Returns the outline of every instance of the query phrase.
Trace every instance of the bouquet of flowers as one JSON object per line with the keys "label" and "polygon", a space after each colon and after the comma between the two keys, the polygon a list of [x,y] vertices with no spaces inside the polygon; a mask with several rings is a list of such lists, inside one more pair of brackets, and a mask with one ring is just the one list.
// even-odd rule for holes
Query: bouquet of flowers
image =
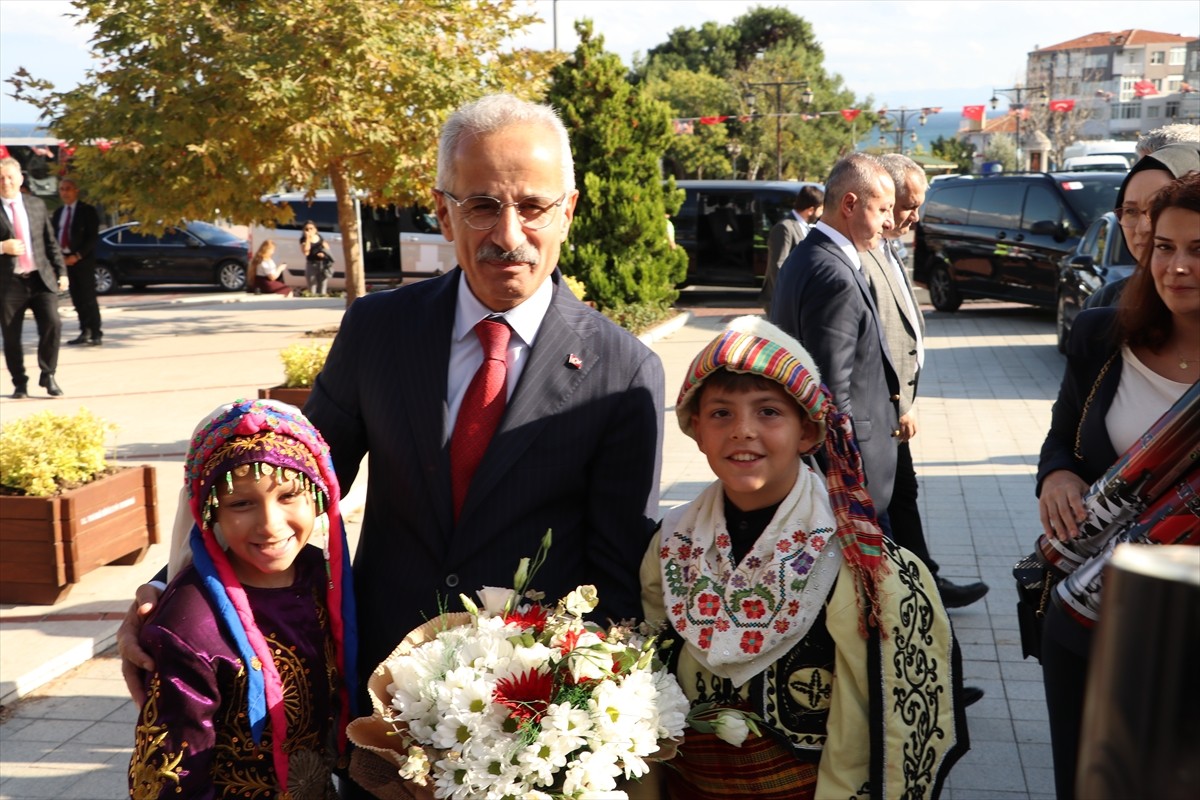
{"label": "bouquet of flowers", "polygon": [[[386,758],[410,795],[443,798],[524,798],[531,800],[617,796],[618,779],[638,779],[648,772],[647,758],[669,758],[685,727],[689,704],[675,679],[658,660],[654,638],[624,625],[604,629],[582,618],[597,606],[596,588],[582,585],[552,606],[543,604],[540,593],[525,590],[534,569],[523,558],[512,589],[485,588],[479,592],[480,605],[462,596],[467,612],[444,614],[415,631],[378,667],[369,684],[375,714],[351,723],[350,740]],[[536,563],[544,559],[548,535]]]}

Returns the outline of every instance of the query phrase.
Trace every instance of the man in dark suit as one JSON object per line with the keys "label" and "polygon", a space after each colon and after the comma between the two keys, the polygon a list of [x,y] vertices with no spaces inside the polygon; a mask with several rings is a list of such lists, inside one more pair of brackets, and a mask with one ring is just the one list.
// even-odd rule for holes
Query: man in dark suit
{"label": "man in dark suit", "polygon": [[68,271],[71,298],[79,319],[80,336],[68,341],[67,345],[98,346],[102,344],[101,318],[96,294],[94,253],[99,236],[99,216],[94,206],[80,200],[78,184],[71,178],[63,178],[59,184],[59,196],[64,204],[53,213],[52,221]]}
{"label": "man in dark suit", "polygon": [[767,262],[763,288],[760,295],[760,302],[763,308],[769,312],[780,269],[792,250],[806,235],[820,217],[823,210],[824,192],[819,187],[807,185],[802,187],[795,197],[792,210],[782,219],[773,225],[768,234]]}
{"label": "man in dark suit", "polygon": [[20,192],[24,179],[19,162],[10,157],[0,158],[0,197],[5,213],[0,214],[0,331],[2,335],[5,360],[14,384],[14,399],[28,397],[28,382],[21,339],[24,316],[27,309],[32,311],[38,331],[39,384],[53,397],[64,394],[55,379],[61,333],[61,320],[57,308],[58,292],[69,288],[66,268],[44,204],[38,197]]}
{"label": "man in dark suit", "polygon": [[873,249],[893,223],[894,184],[876,157],[856,152],[836,162],[825,185],[825,214],[783,264],[769,319],[799,340],[811,354],[839,409],[851,416],[862,456],[869,492],[886,532],[886,510],[891,498],[896,468],[898,423],[898,378],[880,328],[879,316],[862,269],[861,254]]}
{"label": "man in dark suit", "polygon": [[977,601],[987,593],[988,586],[981,582],[958,585],[941,576],[937,562],[931,556],[924,535],[918,502],[918,484],[909,443],[918,431],[913,409],[920,372],[924,359],[924,319],[917,304],[911,283],[895,245],[896,241],[910,231],[919,218],[927,187],[925,172],[915,161],[900,154],[888,154],[879,158],[896,185],[896,201],[893,213],[893,227],[885,233],[880,246],[869,252],[862,260],[899,382],[899,428],[896,478],[887,512],[893,540],[912,552],[929,567],[947,608],[961,607]]}

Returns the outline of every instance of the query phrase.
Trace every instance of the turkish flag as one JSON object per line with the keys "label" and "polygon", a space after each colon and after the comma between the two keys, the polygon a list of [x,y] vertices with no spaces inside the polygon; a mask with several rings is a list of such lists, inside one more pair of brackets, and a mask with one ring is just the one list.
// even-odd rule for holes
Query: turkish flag
{"label": "turkish flag", "polygon": [[1075,106],[1075,99],[1059,99],[1057,100],[1051,100],[1048,105],[1049,110],[1056,112],[1069,112],[1073,110]]}
{"label": "turkish flag", "polygon": [[1147,80],[1142,80],[1135,83],[1133,86],[1135,97],[1140,98],[1158,94],[1158,91],[1152,82]]}
{"label": "turkish flag", "polygon": [[700,117],[699,120],[700,124],[709,125],[718,124],[724,122],[728,119],[728,115],[722,116]]}
{"label": "turkish flag", "polygon": [[10,157],[9,151],[6,146],[0,144],[0,158],[6,158]]}
{"label": "turkish flag", "polygon": [[843,117],[848,121],[854,121],[861,112],[861,109],[842,109],[840,112]]}
{"label": "turkish flag", "polygon": [[962,117],[973,120],[982,122],[984,115],[985,105],[972,105],[962,107]]}

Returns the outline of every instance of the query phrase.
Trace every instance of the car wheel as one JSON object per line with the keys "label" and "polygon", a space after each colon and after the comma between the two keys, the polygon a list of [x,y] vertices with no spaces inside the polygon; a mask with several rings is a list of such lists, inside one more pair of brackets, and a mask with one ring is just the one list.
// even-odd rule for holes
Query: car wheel
{"label": "car wheel", "polygon": [[118,284],[114,273],[107,265],[97,264],[94,270],[96,295],[105,295],[112,292],[116,289]]}
{"label": "car wheel", "polygon": [[931,268],[928,286],[931,302],[936,310],[948,312],[955,312],[961,305],[963,299],[953,285],[952,280],[945,266],[937,265]]}
{"label": "car wheel", "polygon": [[1057,298],[1056,307],[1056,338],[1057,348],[1060,353],[1066,354],[1067,350],[1067,343],[1070,332],[1070,327],[1067,323],[1065,316],[1066,312],[1065,296],[1059,291]]}
{"label": "car wheel", "polygon": [[224,291],[243,291],[246,283],[246,266],[234,261],[227,261],[220,264],[217,269],[217,281]]}

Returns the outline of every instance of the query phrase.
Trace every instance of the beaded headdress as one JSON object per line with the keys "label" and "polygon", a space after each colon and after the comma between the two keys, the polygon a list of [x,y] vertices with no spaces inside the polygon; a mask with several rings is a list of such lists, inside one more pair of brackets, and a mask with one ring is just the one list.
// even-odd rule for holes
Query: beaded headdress
{"label": "beaded headdress", "polygon": [[258,628],[244,590],[215,535],[214,522],[223,484],[232,487],[233,476],[270,474],[280,470],[285,480],[298,479],[314,496],[319,520],[327,520],[326,552],[328,580],[327,603],[339,674],[345,689],[339,721],[339,747],[345,747],[344,731],[356,697],[356,617],[348,548],[339,505],[340,491],[326,442],[297,408],[271,400],[237,401],[222,409],[195,433],[190,445],[185,476],[186,491],[194,523],[191,533],[192,558],[204,585],[247,668],[248,688],[248,715],[254,740],[260,745],[268,718],[271,722],[273,759],[279,784],[286,786],[288,769],[283,744],[286,737],[286,718],[280,678],[269,647]]}
{"label": "beaded headdress", "polygon": [[825,479],[836,522],[836,539],[847,563],[860,577],[867,593],[864,621],[870,625],[878,621],[877,579],[886,569],[883,557],[883,534],[878,524],[874,504],[866,490],[862,460],[849,415],[839,411],[827,387],[823,385],[814,359],[800,343],[764,319],[754,316],[744,316],[736,319],[696,356],[686,374],[675,405],[677,418],[683,432],[694,438],[692,425],[693,399],[706,378],[718,370],[757,375],[779,383],[818,427],[820,445],[827,463]]}

